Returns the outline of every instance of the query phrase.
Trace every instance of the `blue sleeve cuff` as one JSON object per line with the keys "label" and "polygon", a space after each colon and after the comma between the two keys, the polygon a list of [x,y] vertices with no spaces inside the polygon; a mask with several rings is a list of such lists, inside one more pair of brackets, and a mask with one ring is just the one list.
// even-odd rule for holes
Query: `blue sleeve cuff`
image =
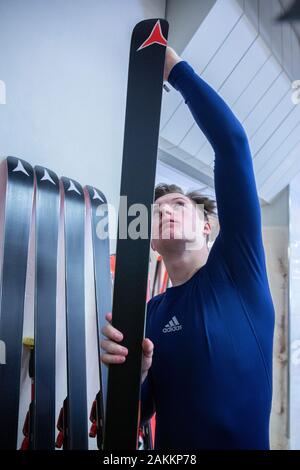
{"label": "blue sleeve cuff", "polygon": [[168,80],[168,81],[174,88],[178,90],[179,88],[178,83],[177,83],[179,78],[183,75],[190,74],[194,72],[193,68],[191,67],[187,61],[182,60],[173,66],[169,75]]}

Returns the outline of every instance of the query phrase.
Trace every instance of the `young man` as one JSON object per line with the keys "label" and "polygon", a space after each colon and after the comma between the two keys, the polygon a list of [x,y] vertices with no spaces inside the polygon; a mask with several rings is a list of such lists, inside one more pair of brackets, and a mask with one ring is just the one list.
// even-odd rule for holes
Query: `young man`
{"label": "young man", "polygon": [[[195,73],[192,67],[171,49],[167,47],[165,79],[181,93],[197,124],[205,134],[215,152],[214,176],[220,231],[210,251],[207,247],[206,239],[211,230],[209,222],[200,214],[194,198],[181,193],[180,188],[164,185],[157,187],[155,204],[159,207],[153,219],[153,231],[160,235],[151,239],[152,247],[161,254],[172,283],[165,293],[156,296],[148,302],[146,330],[146,338],[143,342],[142,393],[142,421],[148,420],[156,410],[156,426],[155,449],[269,449],[269,423],[272,395],[272,355],[274,320],[274,309],[268,283],[261,230],[261,216],[248,140],[242,125],[219,95]],[[108,323],[102,330],[108,339],[101,343],[103,350],[102,361],[107,364],[124,362],[129,351],[118,344],[123,336]],[[182,224],[196,218],[200,218],[200,230],[194,237],[190,231],[180,239],[175,233],[182,232]],[[182,206],[181,217],[177,216],[179,202]],[[163,237],[167,229],[171,237]],[[107,314],[107,321],[111,321],[111,314]]]}

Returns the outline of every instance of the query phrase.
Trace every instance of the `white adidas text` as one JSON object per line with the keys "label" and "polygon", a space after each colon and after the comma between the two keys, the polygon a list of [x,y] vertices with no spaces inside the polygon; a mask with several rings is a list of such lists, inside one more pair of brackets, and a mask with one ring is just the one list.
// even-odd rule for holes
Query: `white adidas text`
{"label": "white adidas text", "polygon": [[164,332],[162,333],[166,333],[178,331],[182,329],[182,325],[180,324],[175,316],[173,316],[171,320],[166,324],[162,331]]}

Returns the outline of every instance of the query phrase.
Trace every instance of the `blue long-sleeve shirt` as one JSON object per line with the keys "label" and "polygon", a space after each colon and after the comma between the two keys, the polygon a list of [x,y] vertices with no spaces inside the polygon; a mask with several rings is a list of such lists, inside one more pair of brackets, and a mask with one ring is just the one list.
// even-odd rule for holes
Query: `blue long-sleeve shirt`
{"label": "blue long-sleeve shirt", "polygon": [[274,309],[268,283],[262,239],[260,209],[248,140],[242,125],[218,93],[201,78],[185,60],[174,65],[169,76],[168,82],[181,93],[195,120],[215,151],[214,176],[220,231],[210,251],[207,262],[184,284],[168,288],[165,293],[156,296],[148,302],[145,334],[155,345],[152,365],[142,388],[142,421],[147,420],[156,409],[156,449],[269,449],[269,423],[272,395],[272,356],[274,321]]}

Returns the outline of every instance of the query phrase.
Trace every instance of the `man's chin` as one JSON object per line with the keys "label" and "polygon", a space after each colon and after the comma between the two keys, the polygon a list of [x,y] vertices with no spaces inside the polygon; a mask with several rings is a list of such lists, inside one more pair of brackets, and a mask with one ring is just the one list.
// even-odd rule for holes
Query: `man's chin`
{"label": "man's chin", "polygon": [[192,237],[190,238],[177,238],[171,235],[170,238],[161,238],[155,240],[155,249],[158,253],[162,254],[171,251],[181,249],[179,250],[191,251],[200,250],[204,245],[204,240],[200,241]]}
{"label": "man's chin", "polygon": [[166,239],[161,238],[163,239],[156,240],[156,249],[158,252],[162,251],[166,251],[172,250],[175,248],[184,248],[188,243],[189,245],[190,241],[185,239],[181,239],[173,237],[170,238]]}

